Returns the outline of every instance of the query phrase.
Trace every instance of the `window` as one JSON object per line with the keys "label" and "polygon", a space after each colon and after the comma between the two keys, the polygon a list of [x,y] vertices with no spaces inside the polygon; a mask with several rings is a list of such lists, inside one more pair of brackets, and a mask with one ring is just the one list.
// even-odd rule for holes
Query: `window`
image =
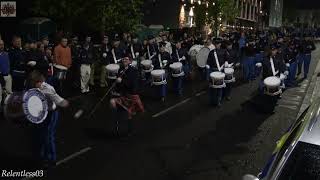
{"label": "window", "polygon": [[316,145],[306,143],[302,142],[299,142],[289,158],[286,163],[280,175],[279,180],[300,180],[304,179],[309,180],[316,180],[320,179],[320,147]]}

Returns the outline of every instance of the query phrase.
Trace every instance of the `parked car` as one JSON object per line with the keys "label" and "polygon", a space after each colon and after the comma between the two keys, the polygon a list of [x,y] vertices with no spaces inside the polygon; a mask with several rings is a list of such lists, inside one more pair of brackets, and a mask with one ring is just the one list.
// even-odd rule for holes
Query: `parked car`
{"label": "parked car", "polygon": [[243,180],[320,180],[320,97],[311,104],[291,126],[287,131],[280,139],[277,143],[275,150],[273,152],[271,157],[257,177],[253,175],[247,175],[243,176]]}

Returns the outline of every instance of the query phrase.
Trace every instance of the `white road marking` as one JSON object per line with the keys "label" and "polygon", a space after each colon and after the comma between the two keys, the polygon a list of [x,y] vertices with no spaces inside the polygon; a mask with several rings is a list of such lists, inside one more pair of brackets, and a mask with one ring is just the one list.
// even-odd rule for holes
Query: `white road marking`
{"label": "white road marking", "polygon": [[154,118],[158,117],[176,108],[186,103],[192,99],[190,98],[188,98],[184,100],[166,109],[152,116]]}
{"label": "white road marking", "polygon": [[69,161],[69,160],[73,159],[78,156],[80,156],[80,155],[85,153],[91,150],[92,148],[90,147],[86,147],[88,148],[85,148],[79,151],[72,154],[61,160],[56,163],[56,166],[58,166]]}
{"label": "white road marking", "polygon": [[206,91],[202,91],[200,92],[195,95],[197,97],[198,97],[206,93]]}
{"label": "white road marking", "polygon": [[[65,163],[70,160],[76,158],[74,157],[80,156],[80,155],[85,153],[91,150],[92,148],[90,147],[86,147],[88,148],[85,148],[79,151],[74,153],[67,157],[61,160],[56,163],[56,166],[58,166],[64,163]],[[38,177],[28,177],[21,179],[22,180],[29,180],[37,178]]]}
{"label": "white road marking", "polygon": [[281,107],[293,110],[297,110],[298,108],[299,107],[292,105],[294,106],[290,105],[279,104],[279,107]]}

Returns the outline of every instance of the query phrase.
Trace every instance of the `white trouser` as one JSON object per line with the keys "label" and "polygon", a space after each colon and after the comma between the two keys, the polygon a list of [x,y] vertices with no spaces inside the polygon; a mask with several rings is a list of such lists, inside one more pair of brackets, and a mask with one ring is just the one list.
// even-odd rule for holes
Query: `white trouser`
{"label": "white trouser", "polygon": [[3,97],[3,89],[4,87],[4,91],[5,90],[7,94],[11,94],[12,92],[12,79],[11,75],[7,75],[9,76],[5,76],[3,77],[5,82],[5,85],[2,89],[1,83],[0,86],[0,105]]}
{"label": "white trouser", "polygon": [[107,76],[107,70],[104,65],[103,67],[102,65],[101,69],[100,78],[100,86],[103,87],[107,86],[107,78],[106,80]]}
{"label": "white trouser", "polygon": [[81,79],[81,91],[82,93],[87,92],[89,92],[89,85],[91,70],[90,65],[82,64],[80,68],[81,77],[80,81]]}

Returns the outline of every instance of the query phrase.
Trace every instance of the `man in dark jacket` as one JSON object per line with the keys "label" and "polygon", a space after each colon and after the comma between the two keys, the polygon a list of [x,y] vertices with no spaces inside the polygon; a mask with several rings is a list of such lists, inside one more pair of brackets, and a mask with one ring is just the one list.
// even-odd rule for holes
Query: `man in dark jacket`
{"label": "man in dark jacket", "polygon": [[21,91],[24,89],[26,76],[26,67],[27,65],[26,60],[27,62],[26,57],[25,51],[22,48],[22,46],[21,37],[17,36],[14,36],[12,41],[13,45],[9,52],[10,64],[12,77],[13,79],[13,91]]}

